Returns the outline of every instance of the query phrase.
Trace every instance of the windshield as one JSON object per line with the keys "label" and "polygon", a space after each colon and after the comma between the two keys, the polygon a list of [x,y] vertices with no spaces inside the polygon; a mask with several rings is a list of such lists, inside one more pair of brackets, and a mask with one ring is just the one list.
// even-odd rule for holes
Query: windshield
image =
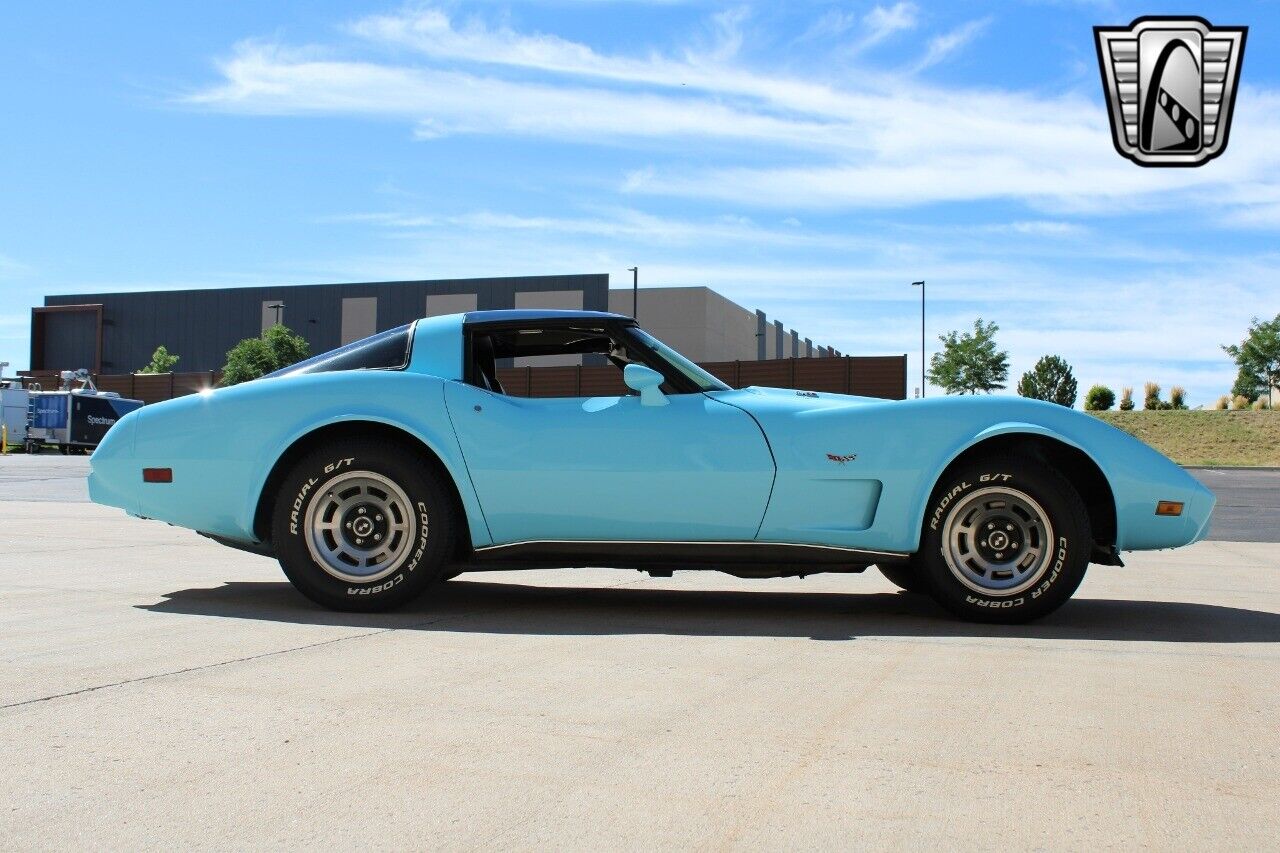
{"label": "windshield", "polygon": [[718,391],[731,390],[730,387],[673,349],[638,327],[631,327],[630,332],[635,336],[656,355],[695,385],[702,391]]}

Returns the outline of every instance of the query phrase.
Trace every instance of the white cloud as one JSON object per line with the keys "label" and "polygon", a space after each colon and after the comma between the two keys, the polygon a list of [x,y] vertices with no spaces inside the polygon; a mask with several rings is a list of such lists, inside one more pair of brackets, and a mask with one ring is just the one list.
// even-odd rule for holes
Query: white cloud
{"label": "white cloud", "polygon": [[[420,140],[465,133],[545,137],[580,144],[625,146],[661,144],[678,151],[702,139],[724,146],[723,168],[652,166],[626,173],[623,192],[697,197],[755,206],[849,209],[992,199],[1016,200],[1044,209],[1080,213],[1184,206],[1192,194],[1228,208],[1248,203],[1269,228],[1280,193],[1280,150],[1271,143],[1280,133],[1280,96],[1247,88],[1240,96],[1229,158],[1195,170],[1140,170],[1115,155],[1104,110],[1098,102],[1075,94],[1049,95],[926,84],[903,75],[857,74],[840,84],[747,68],[734,58],[740,46],[742,11],[728,13],[712,26],[714,44],[673,56],[619,57],[552,35],[522,33],[472,20],[459,25],[438,9],[366,17],[351,25],[351,31],[374,45],[409,49],[426,63],[334,59],[330,52],[247,41],[219,65],[222,81],[186,99],[202,107],[249,113],[280,114],[316,113],[385,116],[411,122]],[[986,21],[974,21],[935,39],[920,63],[937,62],[976,35]],[[900,4],[871,11],[880,33],[914,24],[914,8]],[[734,145],[755,163],[761,146],[795,152],[787,166],[733,166]],[[512,80],[508,73],[535,71],[538,77]],[[1225,208],[1218,219],[1231,223],[1237,214]]]}
{"label": "white cloud", "polygon": [[901,31],[911,30],[916,27],[918,18],[918,7],[912,2],[899,2],[889,7],[878,5],[874,7],[864,16],[863,21],[866,31],[861,43],[861,47],[870,47]]}
{"label": "white cloud", "polygon": [[990,22],[990,17],[967,22],[953,30],[930,39],[925,53],[912,67],[912,72],[919,72],[941,62],[965,46],[982,32]]}
{"label": "white cloud", "polygon": [[918,7],[912,2],[898,2],[891,6],[877,5],[861,16],[854,12],[837,8],[828,9],[796,41],[801,42],[841,37],[861,24],[861,34],[846,51],[855,54],[874,47],[897,33],[914,29],[918,22]]}

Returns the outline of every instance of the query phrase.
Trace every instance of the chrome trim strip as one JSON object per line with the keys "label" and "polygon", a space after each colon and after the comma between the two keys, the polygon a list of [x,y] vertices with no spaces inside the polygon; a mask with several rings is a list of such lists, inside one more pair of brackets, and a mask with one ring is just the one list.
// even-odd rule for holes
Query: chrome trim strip
{"label": "chrome trim strip", "polygon": [[575,540],[546,539],[542,540],[523,540],[515,542],[473,548],[474,552],[484,552],[529,545],[665,545],[688,546],[763,546],[795,548],[802,548],[867,555],[877,555],[895,557],[905,557],[910,556],[909,552],[899,552],[812,544],[753,540],[724,541],[682,540]]}

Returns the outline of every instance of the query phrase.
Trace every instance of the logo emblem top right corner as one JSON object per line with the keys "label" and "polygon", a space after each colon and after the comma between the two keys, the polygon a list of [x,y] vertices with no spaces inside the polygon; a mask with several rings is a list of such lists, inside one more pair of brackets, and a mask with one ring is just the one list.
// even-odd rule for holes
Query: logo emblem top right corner
{"label": "logo emblem top right corner", "polygon": [[1098,58],[1115,147],[1121,155],[1145,167],[1197,167],[1220,155],[1226,149],[1248,27],[1238,26],[1215,27],[1200,17],[1147,17],[1136,18],[1128,27],[1094,27]]}

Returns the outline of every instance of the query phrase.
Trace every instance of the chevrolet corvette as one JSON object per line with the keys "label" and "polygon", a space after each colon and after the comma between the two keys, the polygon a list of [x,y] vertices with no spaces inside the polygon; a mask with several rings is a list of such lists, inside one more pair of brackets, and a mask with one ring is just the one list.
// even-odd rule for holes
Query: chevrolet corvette
{"label": "chevrolet corvette", "polygon": [[[873,566],[906,592],[926,594],[960,618],[1017,623],[1046,615],[1071,598],[1090,564],[1121,565],[1121,552],[1179,547],[1204,537],[1215,500],[1211,492],[1152,447],[1090,416],[1058,405],[1015,397],[955,397],[895,401],[789,389],[731,388],[621,315],[587,311],[503,310],[425,318],[342,347],[256,380],[144,407],[121,418],[92,455],[89,488],[93,501],[199,532],[221,543],[275,557],[299,592],[325,607],[369,611],[400,606],[463,571],[584,566],[636,569],[663,577],[678,569],[715,569],[750,579],[861,571]],[[627,394],[526,398],[505,393],[497,367],[546,357],[616,367]]]}

